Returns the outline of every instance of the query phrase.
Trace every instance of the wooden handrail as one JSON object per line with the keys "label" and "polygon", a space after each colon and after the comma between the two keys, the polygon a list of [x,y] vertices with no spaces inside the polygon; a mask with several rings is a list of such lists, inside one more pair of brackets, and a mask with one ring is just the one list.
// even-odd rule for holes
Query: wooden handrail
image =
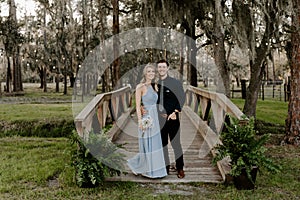
{"label": "wooden handrail", "polygon": [[203,121],[208,121],[208,115],[211,110],[214,121],[217,134],[219,134],[222,129],[225,119],[225,114],[229,114],[238,119],[243,123],[245,121],[243,112],[234,104],[232,103],[230,99],[223,94],[205,90],[203,89],[192,86],[189,86],[186,91],[186,101],[188,106],[196,112],[200,109],[201,113],[201,117]]}
{"label": "wooden handrail", "polygon": [[[199,88],[191,86],[188,86],[186,93],[186,109],[184,109],[191,121],[198,129],[200,133],[211,150],[212,155],[216,157],[216,153],[214,149],[215,145],[222,143],[219,137],[219,134],[222,130],[225,120],[226,114],[229,114],[236,118],[240,120],[240,123],[247,123],[248,119],[243,117],[244,115],[242,111],[228,98],[223,94],[209,91]],[[222,176],[225,182],[229,177],[228,175],[230,170],[229,160],[224,159],[224,160],[218,162],[217,165]],[[209,126],[209,115],[212,111],[212,118],[215,126]],[[199,112],[200,109],[201,115]]]}
{"label": "wooden handrail", "polygon": [[106,122],[109,117],[111,118],[113,122],[117,121],[123,114],[128,112],[128,111],[131,106],[131,86],[127,86],[114,91],[96,95],[84,108],[75,118],[75,123],[76,129],[78,133],[81,137],[84,137],[84,134],[90,132],[93,127],[93,121],[95,124],[95,117],[97,120],[98,126],[101,130],[106,124]]}

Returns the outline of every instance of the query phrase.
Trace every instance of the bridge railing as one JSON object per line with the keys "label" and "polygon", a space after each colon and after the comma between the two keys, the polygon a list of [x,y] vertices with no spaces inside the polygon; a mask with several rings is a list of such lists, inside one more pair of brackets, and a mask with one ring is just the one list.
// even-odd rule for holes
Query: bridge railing
{"label": "bridge railing", "polygon": [[131,110],[131,86],[127,86],[111,92],[99,94],[94,97],[83,109],[75,118],[75,124],[77,132],[81,137],[85,137],[90,131],[99,132],[105,127],[108,120],[112,121],[116,125],[111,128],[108,133],[113,141],[117,136],[117,134],[122,127],[125,121],[129,119],[130,114]]}
{"label": "bridge railing", "polygon": [[[186,91],[186,105],[190,107],[194,112],[199,113],[202,120],[204,121],[208,121],[210,116],[211,117],[210,121],[213,121],[214,125],[215,133],[219,134],[223,127],[226,114],[229,114],[238,119],[243,123],[245,121],[243,117],[243,113],[236,105],[232,103],[232,101],[223,94],[205,90],[197,87],[189,86]],[[211,111],[211,115],[209,115],[210,113]]]}
{"label": "bridge railing", "polygon": [[[249,121],[243,117],[243,112],[228,98],[223,94],[214,92],[191,86],[188,86],[186,93],[186,100],[185,109],[184,109],[191,121],[196,127],[201,134],[207,144],[209,149],[213,156],[217,155],[214,149],[216,144],[220,144],[222,143],[219,137],[219,135],[223,128],[225,121],[227,113],[228,114],[240,120],[240,123],[243,124]],[[219,169],[224,181],[228,178],[229,171],[230,169],[229,160],[224,160],[217,163]]]}

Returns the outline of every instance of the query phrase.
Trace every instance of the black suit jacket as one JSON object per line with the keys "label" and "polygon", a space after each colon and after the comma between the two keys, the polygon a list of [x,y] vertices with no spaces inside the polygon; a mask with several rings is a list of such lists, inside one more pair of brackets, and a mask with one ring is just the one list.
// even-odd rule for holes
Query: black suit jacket
{"label": "black suit jacket", "polygon": [[[183,106],[185,101],[185,95],[182,84],[180,81],[174,78],[167,76],[167,78],[163,80],[160,80],[158,82],[158,99],[157,103],[159,104],[160,102],[160,92],[163,88],[163,104],[166,114],[168,114],[168,115],[175,111],[175,109],[176,109],[181,112]],[[162,81],[164,82],[164,86],[162,89],[161,84]]]}

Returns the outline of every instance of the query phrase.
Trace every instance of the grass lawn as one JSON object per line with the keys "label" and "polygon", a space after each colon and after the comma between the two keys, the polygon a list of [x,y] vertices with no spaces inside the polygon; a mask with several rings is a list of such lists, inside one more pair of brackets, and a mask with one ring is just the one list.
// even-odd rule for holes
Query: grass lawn
{"label": "grass lawn", "polygon": [[65,120],[69,120],[73,119],[72,108],[72,103],[66,103],[62,104],[0,104],[0,120],[10,121],[23,120],[29,120],[27,121],[36,120],[54,119]]}
{"label": "grass lawn", "polygon": [[[256,117],[257,119],[265,122],[268,123],[276,124],[284,126],[285,124],[285,120],[287,117],[288,106],[288,102],[280,101],[266,100],[264,101],[259,99],[257,103],[256,112]],[[242,99],[231,99],[234,104],[236,104],[242,111],[244,104],[244,100]]]}
{"label": "grass lawn", "polygon": [[56,119],[69,120],[73,118],[72,111],[72,103],[65,103],[68,102],[72,102],[72,88],[68,88],[68,94],[66,95],[63,94],[63,84],[60,84],[60,92],[56,93],[55,90],[55,84],[51,83],[48,83],[48,92],[43,92],[43,89],[39,88],[40,84],[38,83],[35,84],[31,83],[26,83],[23,85],[24,89],[24,96],[18,96],[14,97],[6,96],[1,96],[0,101],[6,103],[0,104],[0,120],[10,121],[25,120],[29,121],[34,120]]}
{"label": "grass lawn", "polygon": [[75,147],[71,145],[69,140],[64,138],[37,138],[15,137],[0,138],[0,199],[29,199],[33,200],[48,199],[105,199],[178,199],[262,199],[296,199],[300,197],[300,192],[298,189],[300,185],[300,149],[290,146],[281,146],[269,145],[268,152],[272,156],[274,160],[282,165],[283,169],[281,174],[258,173],[257,188],[253,191],[238,191],[231,185],[195,183],[191,184],[142,184],[126,182],[107,182],[97,188],[91,189],[78,188],[73,181],[73,175],[74,171],[70,164],[70,150]]}

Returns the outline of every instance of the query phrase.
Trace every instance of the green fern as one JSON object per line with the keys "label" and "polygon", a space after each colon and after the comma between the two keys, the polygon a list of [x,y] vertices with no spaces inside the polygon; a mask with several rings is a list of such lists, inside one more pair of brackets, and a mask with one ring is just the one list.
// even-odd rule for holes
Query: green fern
{"label": "green fern", "polygon": [[240,125],[238,119],[233,117],[229,116],[230,122],[229,124],[225,123],[226,131],[221,133],[220,137],[222,144],[215,145],[216,155],[213,160],[214,164],[228,156],[230,157],[231,161],[230,160],[231,168],[230,174],[234,177],[239,176],[244,169],[251,181],[251,171],[254,166],[258,167],[260,169],[264,168],[272,172],[279,172],[281,168],[280,166],[276,164],[269,158],[265,154],[267,149],[264,146],[268,140],[270,136],[268,134],[258,137],[254,128],[254,117],[250,118],[248,123],[244,125]]}
{"label": "green fern", "polygon": [[109,141],[105,134],[100,134],[88,133],[89,137],[85,140],[79,137],[76,131],[73,131],[73,135],[71,139],[73,144],[74,142],[77,146],[77,149],[72,152],[72,165],[75,169],[75,178],[76,184],[80,187],[94,187],[102,183],[105,179],[107,177],[116,175],[120,175],[124,170],[124,165],[123,167],[124,159],[124,155],[117,152],[118,146],[117,146]]}

